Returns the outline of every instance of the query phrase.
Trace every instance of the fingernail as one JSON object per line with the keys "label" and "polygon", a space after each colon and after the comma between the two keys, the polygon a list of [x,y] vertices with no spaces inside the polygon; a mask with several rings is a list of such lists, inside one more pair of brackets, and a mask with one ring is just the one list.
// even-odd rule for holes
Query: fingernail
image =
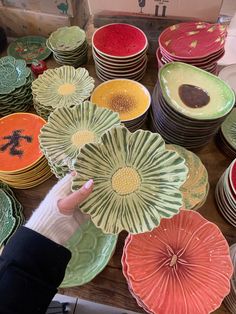
{"label": "fingernail", "polygon": [[93,183],[93,180],[91,179],[84,184],[84,188],[88,190],[92,187]]}

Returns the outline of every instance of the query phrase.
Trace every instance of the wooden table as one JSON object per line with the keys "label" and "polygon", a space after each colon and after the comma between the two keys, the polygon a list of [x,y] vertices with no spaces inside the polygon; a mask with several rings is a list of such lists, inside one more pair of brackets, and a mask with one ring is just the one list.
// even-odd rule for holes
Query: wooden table
{"label": "wooden table", "polygon": [[[126,281],[122,273],[121,266],[121,258],[124,241],[127,234],[124,232],[119,235],[117,247],[114,255],[105,270],[89,283],[83,286],[66,289],[61,289],[60,293],[78,297],[89,300],[143,313],[146,313],[140,309],[136,302],[129,292],[127,286]],[[207,219],[217,224],[230,244],[236,242],[236,228],[227,223],[218,211],[214,198],[214,193],[217,182],[223,172],[230,164],[231,160],[222,154],[215,144],[213,139],[210,144],[206,145],[202,150],[197,153],[208,170],[210,185],[210,191],[206,202],[199,212]],[[25,216],[29,217],[31,213],[38,205],[57,180],[54,176],[46,182],[34,188],[26,190],[14,190],[17,197],[24,207]],[[151,92],[157,80],[157,71],[156,62],[154,56],[150,56],[148,66],[147,72],[142,82]],[[100,82],[96,77],[93,60],[90,54],[88,65],[87,63],[86,67],[91,75],[95,78],[97,86]],[[220,314],[231,313],[222,305],[215,313]],[[49,68],[53,68],[57,64],[50,58],[47,63]]]}

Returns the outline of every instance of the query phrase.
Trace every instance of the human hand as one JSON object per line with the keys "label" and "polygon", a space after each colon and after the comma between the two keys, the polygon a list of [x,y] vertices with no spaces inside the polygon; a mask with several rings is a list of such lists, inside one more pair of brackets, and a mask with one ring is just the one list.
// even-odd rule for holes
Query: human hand
{"label": "human hand", "polygon": [[53,187],[39,206],[35,211],[25,226],[42,234],[52,240],[60,244],[64,244],[73,234],[86,219],[88,219],[88,215],[84,215],[78,208],[81,203],[90,195],[93,189],[93,180],[89,180],[82,188],[72,193],[71,192],[72,175],[68,174]]}

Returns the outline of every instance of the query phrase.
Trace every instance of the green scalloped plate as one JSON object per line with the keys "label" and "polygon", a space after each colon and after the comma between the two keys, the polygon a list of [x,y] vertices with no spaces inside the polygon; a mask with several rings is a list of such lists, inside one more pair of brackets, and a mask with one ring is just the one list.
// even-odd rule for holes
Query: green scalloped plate
{"label": "green scalloped plate", "polygon": [[228,143],[235,149],[236,149],[236,109],[233,109],[232,111],[224,121],[222,125],[221,124],[221,128],[223,135]]}
{"label": "green scalloped plate", "polygon": [[24,36],[26,37],[21,37],[17,39],[9,45],[7,51],[8,55],[15,57],[17,59],[21,59],[25,60],[27,64],[31,64],[35,59],[39,60],[43,60],[47,58],[48,58],[51,53],[50,49],[47,48],[46,43],[46,38],[41,36]]}
{"label": "green scalloped plate", "polygon": [[105,268],[113,254],[115,249],[118,237],[114,235],[108,235],[104,234],[101,230],[95,227],[91,220],[87,220],[70,239],[65,246],[72,252],[72,257],[67,267],[64,279],[60,287],[63,288],[65,287],[80,286],[91,281],[95,277]]}

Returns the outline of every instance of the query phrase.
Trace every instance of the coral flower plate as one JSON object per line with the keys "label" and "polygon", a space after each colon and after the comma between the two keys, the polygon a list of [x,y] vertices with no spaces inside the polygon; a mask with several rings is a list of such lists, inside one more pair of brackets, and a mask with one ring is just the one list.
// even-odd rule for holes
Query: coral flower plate
{"label": "coral flower plate", "polygon": [[212,312],[220,306],[225,296],[229,293],[230,285],[230,280],[233,270],[232,264],[229,253],[229,248],[226,240],[217,226],[203,218],[199,213],[192,211],[181,210],[179,214],[170,219],[163,219],[159,227],[148,233],[128,236],[124,250],[123,260],[123,271],[134,296],[138,300],[139,305],[147,309],[149,313],[160,314],[172,313],[181,314],[207,314]]}
{"label": "coral flower plate", "polygon": [[72,189],[76,190],[82,186],[85,182],[91,178],[94,180],[94,190],[91,195],[80,207],[83,212],[91,215],[92,221],[105,233],[117,234],[123,230],[133,233],[139,233],[151,230],[157,226],[163,217],[169,218],[178,213],[183,204],[180,190],[180,186],[185,182],[188,170],[185,164],[185,160],[175,152],[166,150],[164,141],[160,135],[152,133],[148,131],[139,130],[133,133],[129,132],[125,127],[114,127],[101,136],[100,142],[96,143],[86,144],[82,147],[75,163],[74,167],[78,174],[73,180]]}

